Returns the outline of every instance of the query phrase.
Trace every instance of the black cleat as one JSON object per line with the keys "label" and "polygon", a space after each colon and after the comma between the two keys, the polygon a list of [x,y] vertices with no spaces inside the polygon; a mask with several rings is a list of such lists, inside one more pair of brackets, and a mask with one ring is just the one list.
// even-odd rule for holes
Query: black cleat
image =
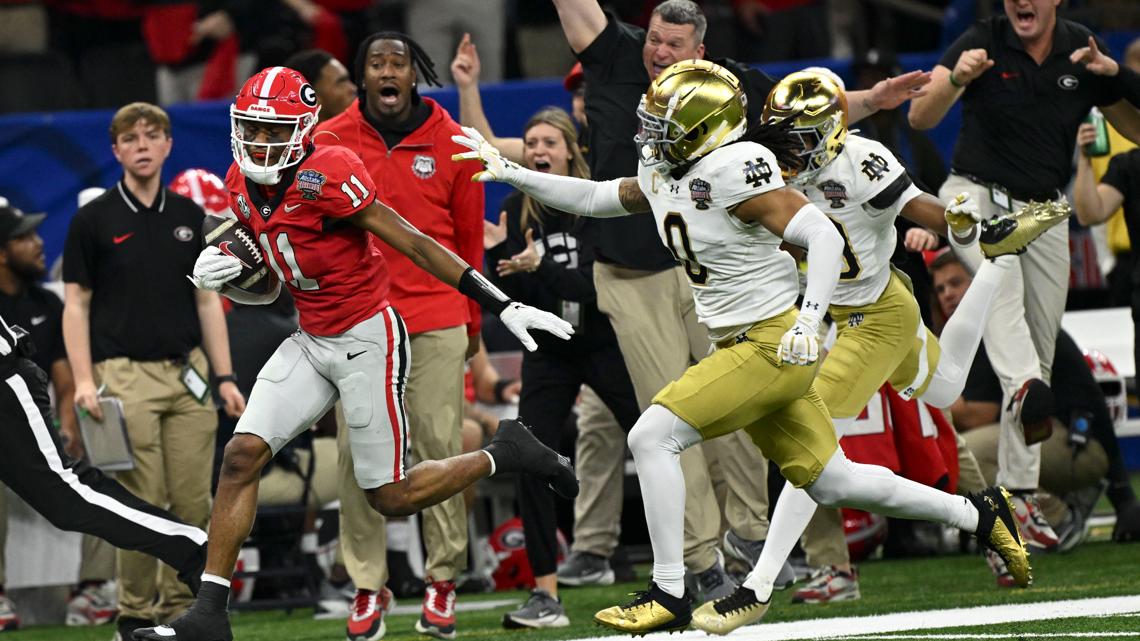
{"label": "black cleat", "polygon": [[559,454],[536,439],[528,427],[519,420],[505,419],[500,422],[498,430],[489,445],[485,448],[491,455],[495,462],[496,473],[526,473],[546,481],[550,489],[563,498],[572,499],[578,495],[579,487],[573,467],[568,458]]}
{"label": "black cleat", "polygon": [[228,615],[227,611],[206,612],[195,605],[180,617],[167,625],[138,629],[133,632],[133,641],[233,641]]}

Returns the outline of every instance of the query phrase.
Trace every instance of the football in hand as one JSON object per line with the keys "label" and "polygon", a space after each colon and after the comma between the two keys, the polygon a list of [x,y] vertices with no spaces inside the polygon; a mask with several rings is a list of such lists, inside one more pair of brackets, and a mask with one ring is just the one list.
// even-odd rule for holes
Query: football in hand
{"label": "football in hand", "polygon": [[278,279],[275,273],[266,265],[252,230],[234,218],[210,215],[206,215],[203,222],[202,235],[204,246],[214,245],[223,253],[239,260],[242,265],[242,271],[226,285],[251,294],[258,295],[269,293],[277,287]]}

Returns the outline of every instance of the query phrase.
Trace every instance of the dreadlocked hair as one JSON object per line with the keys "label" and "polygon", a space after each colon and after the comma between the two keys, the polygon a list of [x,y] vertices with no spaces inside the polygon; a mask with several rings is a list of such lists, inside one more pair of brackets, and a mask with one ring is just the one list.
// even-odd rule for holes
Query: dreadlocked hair
{"label": "dreadlocked hair", "polygon": [[380,31],[369,36],[359,45],[355,60],[354,68],[358,91],[358,97],[363,101],[365,97],[363,81],[364,75],[364,69],[367,59],[370,46],[378,40],[396,40],[404,43],[408,50],[411,61],[416,71],[417,78],[432,86],[442,87],[435,68],[435,64],[421,46],[413,39],[404,33],[393,31]]}
{"label": "dreadlocked hair", "polygon": [[767,148],[775,155],[780,166],[789,170],[796,172],[803,170],[807,160],[800,155],[803,151],[803,146],[799,138],[791,133],[800,112],[798,112],[780,120],[765,121],[758,119],[752,123],[743,135],[736,142],[741,142],[745,141],[757,143]]}
{"label": "dreadlocked hair", "polygon": [[[763,122],[760,118],[753,122],[739,138],[727,145],[748,141],[760,144],[774,153],[780,166],[798,172],[804,168],[805,160],[799,155],[802,150],[800,139],[791,133],[799,112],[787,118],[777,121]],[[695,158],[676,166],[669,172],[672,180],[680,180],[700,158]]]}

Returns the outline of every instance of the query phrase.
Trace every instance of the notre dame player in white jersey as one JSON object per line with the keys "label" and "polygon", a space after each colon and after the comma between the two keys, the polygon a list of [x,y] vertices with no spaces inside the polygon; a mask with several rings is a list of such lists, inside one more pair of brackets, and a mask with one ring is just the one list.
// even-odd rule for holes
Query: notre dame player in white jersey
{"label": "notre dame player in white jersey", "polygon": [[[827,215],[844,238],[844,261],[829,311],[837,329],[837,338],[814,381],[841,437],[884,382],[890,382],[904,399],[919,397],[935,407],[948,407],[960,395],[1004,276],[1030,241],[1068,216],[1068,209],[1049,203],[1024,209],[1011,219],[1020,233],[1010,233],[1009,227],[982,226],[981,245],[986,257],[959,309],[943,330],[941,343],[923,323],[908,277],[890,266],[897,239],[894,223],[899,214],[944,234],[948,217],[962,234],[977,221],[977,208],[966,194],[959,195],[945,215],[942,202],[913,185],[901,164],[882,144],[847,132],[847,104],[842,87],[825,73],[802,71],[783,78],[768,95],[763,118],[769,122],[789,121],[799,143],[802,168],[783,167],[784,176]],[[777,572],[816,509],[808,493],[788,484],[780,494],[769,535],[756,567],[744,584],[768,601]],[[752,619],[718,612],[715,602],[697,610],[693,624],[709,632],[726,633]]]}
{"label": "notre dame player in white jersey", "polygon": [[[648,589],[626,605],[607,608],[594,615],[598,624],[634,634],[687,628],[693,615],[683,587],[683,550],[684,482],[679,462],[680,451],[698,442],[742,428],[791,483],[822,505],[858,507],[898,517],[932,520],[975,532],[981,541],[999,552],[1015,574],[1028,578],[1029,562],[1001,488],[991,488],[972,498],[956,497],[895,476],[885,468],[850,463],[839,448],[828,412],[812,385],[818,358],[817,328],[832,299],[842,260],[843,241],[832,223],[799,192],[784,185],[778,165],[798,166],[789,124],[746,126],[745,99],[737,79],[724,68],[706,61],[684,61],[668,67],[650,86],[638,111],[643,129],[638,138],[642,158],[638,177],[599,182],[542,174],[509,163],[471,128],[453,139],[474,151],[456,155],[455,160],[479,159],[485,167],[474,179],[507,182],[558,210],[597,217],[653,212],[663,241],[686,267],[693,289],[699,318],[709,329],[717,349],[660,392],[630,432],[628,441],[635,458],[654,555],[653,578]],[[810,257],[803,303],[797,311],[798,280],[794,260],[779,248],[781,239],[808,249]],[[745,587],[717,604],[750,617],[768,606]]]}

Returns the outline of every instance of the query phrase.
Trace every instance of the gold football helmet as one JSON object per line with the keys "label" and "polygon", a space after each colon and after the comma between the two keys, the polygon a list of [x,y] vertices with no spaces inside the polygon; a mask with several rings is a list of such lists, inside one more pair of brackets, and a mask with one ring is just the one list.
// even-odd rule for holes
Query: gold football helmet
{"label": "gold football helmet", "polygon": [[635,138],[644,165],[658,167],[660,171],[669,171],[672,167],[695,160],[722,145],[735,140],[744,133],[747,123],[747,101],[738,79],[725,68],[706,60],[689,60],[676,63],[665,69],[651,84],[643,98],[637,112],[641,123],[641,129]]}
{"label": "gold football helmet", "polygon": [[803,169],[797,170],[784,168],[784,176],[789,182],[804,183],[809,181],[840,154],[843,149],[848,132],[847,102],[843,88],[828,74],[804,70],[788,75],[778,82],[768,95],[763,112],[763,120],[767,122],[794,118],[792,133],[799,138],[804,149],[798,155],[804,159]]}

